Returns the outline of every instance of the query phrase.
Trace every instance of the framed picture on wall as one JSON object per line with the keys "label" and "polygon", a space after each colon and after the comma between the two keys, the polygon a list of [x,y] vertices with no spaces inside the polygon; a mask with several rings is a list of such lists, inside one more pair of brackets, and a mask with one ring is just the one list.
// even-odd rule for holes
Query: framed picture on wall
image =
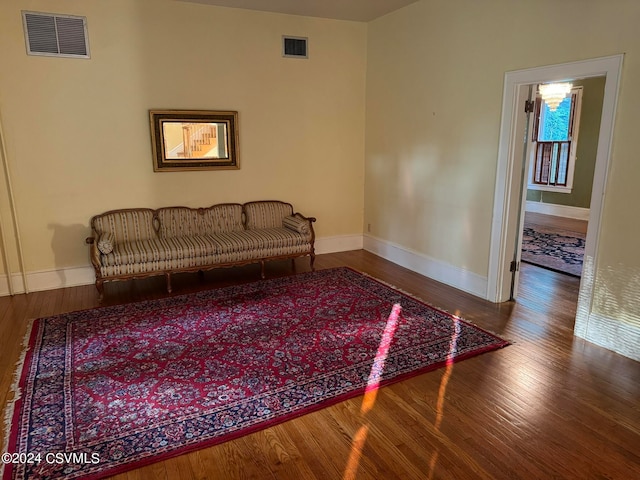
{"label": "framed picture on wall", "polygon": [[174,110],[149,110],[150,121],[154,171],[177,171],[200,170],[239,169],[238,140],[238,111]]}

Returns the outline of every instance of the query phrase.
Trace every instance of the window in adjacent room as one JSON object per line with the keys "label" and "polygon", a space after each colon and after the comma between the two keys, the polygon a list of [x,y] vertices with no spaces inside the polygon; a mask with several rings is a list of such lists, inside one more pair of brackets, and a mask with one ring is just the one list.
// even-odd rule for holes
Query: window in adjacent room
{"label": "window in adjacent room", "polygon": [[528,185],[528,189],[570,193],[572,189],[575,165],[582,94],[582,87],[570,87],[568,94],[561,100],[554,105],[553,99],[548,101],[543,100],[539,89],[535,99],[534,118],[530,149],[532,157]]}

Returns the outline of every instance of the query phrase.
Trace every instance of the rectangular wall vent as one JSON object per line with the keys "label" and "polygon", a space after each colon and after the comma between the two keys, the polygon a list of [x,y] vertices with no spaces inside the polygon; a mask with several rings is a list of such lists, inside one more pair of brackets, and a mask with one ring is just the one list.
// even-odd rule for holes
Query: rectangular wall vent
{"label": "rectangular wall vent", "polygon": [[22,11],[27,53],[31,55],[38,55],[83,58],[89,58],[88,36],[85,17]]}
{"label": "rectangular wall vent", "polygon": [[308,58],[308,38],[302,37],[283,36],[283,57],[304,58]]}

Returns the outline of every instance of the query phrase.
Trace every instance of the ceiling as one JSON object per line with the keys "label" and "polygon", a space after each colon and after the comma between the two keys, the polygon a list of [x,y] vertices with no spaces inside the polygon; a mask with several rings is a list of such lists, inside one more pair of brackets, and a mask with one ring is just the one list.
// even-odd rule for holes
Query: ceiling
{"label": "ceiling", "polygon": [[379,17],[417,1],[418,0],[178,0],[194,3],[255,10],[288,14],[366,22]]}

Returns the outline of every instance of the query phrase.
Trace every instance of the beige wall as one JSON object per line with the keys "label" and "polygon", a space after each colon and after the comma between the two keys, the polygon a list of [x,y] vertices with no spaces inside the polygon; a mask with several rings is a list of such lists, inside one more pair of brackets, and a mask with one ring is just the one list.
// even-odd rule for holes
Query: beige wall
{"label": "beige wall", "polygon": [[[261,199],[279,199],[293,203],[300,212],[318,217],[317,234],[321,238],[362,233],[366,40],[366,24],[246,11],[164,0],[89,0],[83,1],[3,0],[0,6],[0,110],[28,272],[89,265],[85,242],[90,216],[112,208],[175,205],[204,206],[220,202],[239,202]],[[239,111],[240,171],[153,173],[148,109],[224,109]],[[91,55],[89,60],[26,56],[21,17],[21,9],[87,16]],[[281,58],[281,35],[309,36],[309,60]],[[4,180],[0,192],[0,218],[8,239],[12,271],[18,271]]]}
{"label": "beige wall", "polygon": [[[504,72],[625,53],[611,164],[601,226],[595,284],[598,289],[592,309],[619,325],[630,326],[640,333],[640,253],[637,247],[640,230],[636,209],[640,201],[640,164],[637,152],[637,129],[640,122],[640,91],[634,87],[640,83],[640,39],[637,26],[640,19],[640,3],[635,0],[579,0],[555,1],[467,0],[434,0],[418,2],[369,24],[365,180],[365,225],[371,224],[372,236],[479,276],[487,277]],[[547,8],[554,13],[540,18]]]}

